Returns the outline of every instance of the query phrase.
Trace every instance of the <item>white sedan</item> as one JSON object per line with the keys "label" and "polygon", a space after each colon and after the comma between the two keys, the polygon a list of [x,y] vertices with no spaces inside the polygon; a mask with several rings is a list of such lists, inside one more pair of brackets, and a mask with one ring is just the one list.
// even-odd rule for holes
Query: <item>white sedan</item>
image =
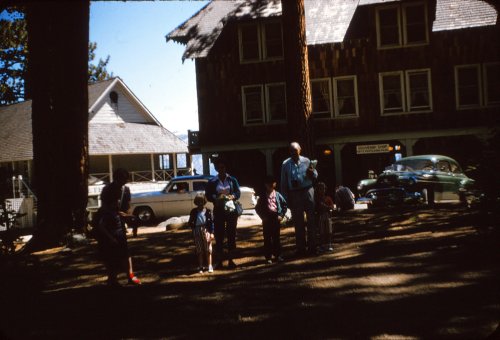
{"label": "white sedan", "polygon": [[[132,193],[131,206],[133,213],[142,223],[147,224],[151,222],[155,219],[164,219],[170,217],[188,215],[195,206],[193,202],[195,196],[200,192],[204,193],[207,182],[214,176],[202,175],[194,176],[180,176],[171,180],[163,190],[137,193]],[[239,200],[242,204],[244,210],[255,208],[256,202],[255,192],[252,188],[240,186],[241,196]],[[209,201],[206,206],[213,210],[213,204]]]}

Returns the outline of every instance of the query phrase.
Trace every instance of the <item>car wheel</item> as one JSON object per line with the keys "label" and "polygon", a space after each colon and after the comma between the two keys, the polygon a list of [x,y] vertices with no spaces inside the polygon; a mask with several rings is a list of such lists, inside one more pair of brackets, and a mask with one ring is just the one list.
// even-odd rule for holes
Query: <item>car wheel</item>
{"label": "car wheel", "polygon": [[151,223],[154,219],[154,214],[151,208],[147,207],[139,207],[135,209],[134,214],[141,223],[146,225]]}
{"label": "car wheel", "polygon": [[422,190],[422,196],[425,204],[429,205],[427,206],[432,206],[434,203],[434,193],[433,189],[429,188],[425,188],[423,189]]}

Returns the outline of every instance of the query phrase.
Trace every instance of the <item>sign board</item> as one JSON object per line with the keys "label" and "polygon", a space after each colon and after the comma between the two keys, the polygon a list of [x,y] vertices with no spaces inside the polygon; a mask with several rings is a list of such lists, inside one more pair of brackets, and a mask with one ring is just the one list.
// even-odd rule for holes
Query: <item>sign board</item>
{"label": "sign board", "polygon": [[357,145],[356,148],[357,154],[364,154],[383,153],[388,153],[389,151],[389,144],[372,144],[370,145]]}

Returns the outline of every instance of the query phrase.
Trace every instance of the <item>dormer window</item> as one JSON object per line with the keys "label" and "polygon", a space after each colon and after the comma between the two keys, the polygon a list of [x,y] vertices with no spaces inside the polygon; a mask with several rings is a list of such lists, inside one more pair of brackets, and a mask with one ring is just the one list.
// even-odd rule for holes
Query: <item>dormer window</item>
{"label": "dormer window", "polygon": [[283,55],[282,27],[280,21],[269,21],[271,22],[259,23],[251,23],[241,24],[238,31],[239,39],[240,62],[243,63],[263,61],[282,59]]}
{"label": "dormer window", "polygon": [[377,45],[379,49],[395,48],[427,44],[429,39],[428,30],[428,26],[427,9],[425,3],[417,2],[412,3],[406,3],[399,5],[394,5],[382,7],[376,10],[377,40]]}

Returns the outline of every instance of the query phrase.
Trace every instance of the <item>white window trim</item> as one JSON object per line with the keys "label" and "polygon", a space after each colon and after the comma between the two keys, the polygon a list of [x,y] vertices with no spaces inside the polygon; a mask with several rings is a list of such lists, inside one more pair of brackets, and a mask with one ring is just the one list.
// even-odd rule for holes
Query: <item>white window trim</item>
{"label": "white window trim", "polygon": [[[403,71],[395,71],[391,72],[379,72],[379,94],[380,110],[381,116],[387,116],[407,114],[405,110],[406,106],[406,101],[404,87],[404,76]],[[400,79],[401,100],[402,102],[402,111],[385,113],[384,110],[384,99],[383,76],[390,76],[392,75],[399,75]]]}
{"label": "white window trim", "polygon": [[282,53],[281,57],[268,57],[267,54],[267,47],[266,34],[265,36],[266,30],[266,24],[276,23],[280,23],[280,21],[278,20],[273,20],[271,21],[263,22],[259,24],[260,28],[259,30],[261,34],[260,41],[262,48],[259,47],[260,50],[262,50],[261,59],[261,61],[267,61],[282,60],[284,59],[283,42],[284,44],[283,37],[283,27],[281,24],[281,43]]}
{"label": "white window trim", "polygon": [[[402,43],[401,14],[401,9],[399,5],[389,5],[391,6],[387,6],[376,8],[376,25],[377,43],[377,47],[379,50],[399,48],[402,47]],[[391,9],[391,8],[395,8],[397,9],[398,31],[399,42],[398,44],[390,45],[386,45],[382,46],[381,43],[381,38],[380,23],[379,12],[384,10]]]}
{"label": "white window trim", "polygon": [[484,63],[483,66],[483,79],[484,99],[484,105],[488,107],[500,106],[500,101],[496,101],[490,102],[488,96],[488,90],[487,79],[488,81],[487,67],[496,65],[500,66],[500,62],[490,62],[488,63]]}
{"label": "white window trim", "polygon": [[[287,112],[287,108],[286,87],[286,83],[284,82],[278,82],[274,83],[266,83],[265,86],[265,105],[266,103],[265,119],[264,123],[275,124],[279,124],[286,123],[288,117]],[[271,115],[269,95],[269,87],[273,87],[271,86],[283,86],[285,91],[285,119],[283,120],[271,120],[270,114]]]}
{"label": "white window trim", "polygon": [[[282,23],[278,20],[273,20],[271,21],[261,22],[243,23],[238,25],[238,36],[239,52],[239,56],[240,64],[244,64],[265,62],[279,60],[284,60],[283,41],[283,27]],[[281,23],[282,54],[282,57],[267,57],[266,43],[265,32],[265,23]],[[243,60],[243,49],[242,34],[241,29],[245,26],[257,26],[258,44],[259,55],[258,59],[253,59]]]}
{"label": "white window trim", "polygon": [[[314,118],[314,120],[323,120],[332,119],[333,117],[333,102],[332,87],[332,83],[331,78],[327,77],[328,78],[318,78],[310,79],[311,88],[312,90],[312,83],[315,82],[320,82],[327,81],[328,83],[329,106],[329,112],[312,112],[311,110],[311,113]],[[327,117],[316,117],[317,114],[322,114],[324,113],[328,113],[330,115]]]}
{"label": "white window trim", "polygon": [[[263,85],[258,84],[256,85],[246,85],[241,87],[242,98],[243,124],[245,126],[250,126],[261,125],[265,123],[266,117],[265,118],[266,112],[264,103],[265,99],[263,89]],[[246,100],[245,89],[248,88],[253,88],[255,87],[259,87],[261,92],[261,103],[262,117],[262,121],[256,122],[248,122],[246,108],[247,110],[246,104]]]}
{"label": "white window trim", "polygon": [[[260,25],[257,23],[243,23],[238,26],[238,30],[239,50],[239,56],[240,62],[241,64],[252,63],[258,62],[262,60],[262,53],[261,44],[262,46],[261,38],[262,40]],[[244,27],[245,26],[256,26],[257,30],[258,48],[258,54],[260,56],[256,59],[252,59],[244,60],[243,57],[243,50],[242,31],[242,27]]]}
{"label": "white window trim", "polygon": [[[348,76],[334,77],[333,80],[333,91],[334,111],[335,119],[355,118],[359,117],[358,94],[357,87],[357,77],[358,76],[354,75],[352,76]],[[355,114],[344,115],[340,115],[339,112],[338,98],[337,83],[338,80],[348,80],[353,78],[354,82],[354,90],[355,110]]]}
{"label": "white window trim", "polygon": [[[455,94],[456,110],[464,110],[477,108],[483,106],[482,94],[483,92],[481,74],[481,64],[465,64],[463,65],[457,65],[454,67],[455,85]],[[459,90],[458,73],[459,69],[466,68],[472,68],[472,67],[476,68],[478,79],[478,93],[479,103],[471,105],[460,105],[459,98]]]}
{"label": "white window trim", "polygon": [[[431,68],[426,68],[424,69],[414,69],[405,71],[405,78],[406,84],[405,82],[406,101],[407,105],[405,109],[407,113],[419,113],[432,112],[433,110],[432,84],[431,77]],[[429,110],[412,110],[410,106],[411,101],[410,75],[411,73],[415,73],[418,72],[427,72],[427,77],[429,96]]]}
{"label": "white window trim", "polygon": [[[402,11],[403,23],[402,27],[403,37],[403,46],[421,46],[429,44],[429,40],[428,19],[428,11],[427,4],[423,2],[417,2],[413,3],[402,3]],[[425,31],[426,38],[425,42],[413,43],[409,43],[407,37],[408,33],[407,32],[407,19],[406,12],[409,7],[418,7],[423,5],[424,7]]]}

